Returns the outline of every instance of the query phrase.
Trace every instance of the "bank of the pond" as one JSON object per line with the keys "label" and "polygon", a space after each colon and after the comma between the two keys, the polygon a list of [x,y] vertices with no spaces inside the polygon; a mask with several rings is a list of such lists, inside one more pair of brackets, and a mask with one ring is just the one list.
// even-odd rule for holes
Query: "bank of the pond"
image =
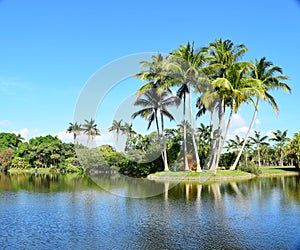
{"label": "bank of the pond", "polygon": [[167,172],[157,172],[153,174],[148,175],[147,178],[151,180],[158,180],[165,181],[163,180],[178,181],[193,181],[193,182],[197,181],[201,182],[214,181],[221,181],[234,180],[249,179],[257,177],[285,176],[298,175],[300,174],[299,170],[294,167],[261,167],[262,174],[256,175],[246,172],[239,170],[218,170],[216,174],[210,171],[204,171],[199,173],[195,172],[184,172],[186,171],[174,172],[171,171]]}
{"label": "bank of the pond", "polygon": [[21,174],[25,173],[34,174],[34,173],[39,174],[62,174],[71,173],[75,173],[79,174],[84,172],[78,171],[61,171],[60,169],[50,168],[32,168],[24,169],[14,168],[10,168],[7,172],[11,174]]}
{"label": "bank of the pond", "polygon": [[7,171],[12,174],[27,173],[35,173],[44,174],[55,173],[59,173],[59,171],[54,170],[50,168],[34,168],[24,169],[12,168]]}

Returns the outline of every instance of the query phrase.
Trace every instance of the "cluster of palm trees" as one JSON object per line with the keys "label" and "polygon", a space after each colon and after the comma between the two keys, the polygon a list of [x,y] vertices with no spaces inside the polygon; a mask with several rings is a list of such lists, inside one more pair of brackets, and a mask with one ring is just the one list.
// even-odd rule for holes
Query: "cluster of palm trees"
{"label": "cluster of palm trees", "polygon": [[124,124],[122,119],[120,120],[113,120],[113,122],[111,126],[108,129],[109,132],[116,131],[116,143],[118,146],[119,137],[121,133],[128,136],[128,138],[130,138],[137,133],[133,130],[133,125],[126,122]]}
{"label": "cluster of palm trees", "polygon": [[[174,122],[175,119],[169,108],[182,106],[182,121],[178,121],[182,126],[183,134],[182,145],[184,170],[189,170],[187,146],[187,133],[191,138],[193,149],[193,156],[196,166],[196,171],[200,172],[204,169],[216,171],[219,163],[221,154],[228,134],[233,114],[237,113],[242,104],[252,104],[254,109],[252,119],[245,137],[242,141],[235,161],[230,169],[235,170],[247,144],[261,101],[265,101],[271,105],[277,114],[278,106],[275,98],[272,94],[274,90],[282,90],[290,93],[291,89],[286,83],[288,77],[284,75],[281,68],[274,65],[264,57],[258,60],[250,61],[241,61],[242,56],[248,51],[244,44],[235,45],[231,40],[217,39],[206,46],[196,50],[193,43],[188,42],[186,46],[182,45],[165,57],[159,53],[152,56],[152,61],[144,61],[140,63],[142,70],[134,76],[146,82],[137,92],[137,98],[134,105],[142,107],[139,111],[132,114],[132,118],[141,117],[147,120],[149,129],[154,123],[158,136],[158,142],[165,171],[169,170],[167,151],[167,146],[165,140],[165,117]],[[201,164],[198,153],[199,145],[195,137],[196,132],[194,119],[207,113],[210,117],[209,130],[209,154],[205,164]],[[92,118],[90,121],[85,120],[85,124],[71,123],[67,131],[74,134],[74,143],[78,143],[77,137],[82,132],[88,136],[88,142],[93,141],[94,137],[100,134],[95,122]],[[134,134],[131,124],[120,121],[114,120],[108,131],[116,131],[118,144],[120,134],[127,134],[130,139]],[[250,139],[254,142],[259,139],[260,134],[256,134]],[[196,103],[197,112],[192,111]]]}
{"label": "cluster of palm trees", "polygon": [[[140,111],[133,113],[132,118],[140,116],[148,120],[148,129],[155,120],[162,157],[166,172],[169,169],[164,138],[164,117],[175,119],[167,109],[173,105],[179,105],[180,101],[183,108],[183,150],[185,171],[189,169],[187,155],[186,139],[187,135],[187,100],[188,102],[189,123],[191,127],[192,140],[194,148],[194,157],[198,171],[205,169],[216,171],[229,129],[233,113],[237,112],[243,103],[253,104],[254,110],[252,120],[237,157],[230,169],[235,169],[244,149],[256,118],[260,102],[265,101],[271,105],[277,114],[278,108],[275,98],[270,92],[277,89],[290,92],[290,87],[284,82],[289,79],[283,73],[281,68],[274,65],[264,57],[258,60],[250,61],[241,61],[242,56],[248,51],[244,44],[236,45],[230,40],[217,39],[206,47],[195,50],[194,43],[180,46],[177,50],[172,51],[166,58],[159,54],[153,56],[150,62],[145,61],[140,63],[143,70],[135,76],[146,82],[137,92],[138,97],[134,105],[143,107]],[[210,151],[205,166],[200,166],[197,146],[194,134],[194,124],[193,99],[195,95],[197,99],[198,117],[209,111],[210,117]],[[228,112],[227,121],[225,125],[225,116]],[[175,88],[176,94],[172,93]]]}
{"label": "cluster of palm trees", "polygon": [[[287,137],[287,130],[284,131],[278,130],[270,132],[272,133],[272,137],[266,136],[268,135],[262,136],[260,131],[254,131],[254,135],[250,136],[243,149],[244,156],[244,160],[246,165],[250,154],[252,153],[252,159],[256,162],[258,166],[261,166],[263,161],[263,165],[276,164],[283,166],[284,164],[283,160],[284,156],[283,152],[286,148],[286,143],[292,140]],[[226,146],[227,151],[235,152],[240,151],[244,143],[244,139],[237,135],[236,134],[235,138],[229,139]],[[275,143],[275,148],[270,146],[269,140],[270,141]],[[275,159],[279,159],[276,163]],[[276,154],[276,156],[273,155]]]}
{"label": "cluster of palm trees", "polygon": [[95,137],[100,135],[100,130],[98,129],[94,119],[91,118],[90,120],[84,120],[84,122],[86,123],[82,124],[77,123],[79,122],[69,123],[69,127],[67,129],[67,133],[73,133],[73,136],[74,144],[78,144],[78,141],[79,135],[83,134],[87,135],[87,144],[88,146],[91,142],[92,144]]}

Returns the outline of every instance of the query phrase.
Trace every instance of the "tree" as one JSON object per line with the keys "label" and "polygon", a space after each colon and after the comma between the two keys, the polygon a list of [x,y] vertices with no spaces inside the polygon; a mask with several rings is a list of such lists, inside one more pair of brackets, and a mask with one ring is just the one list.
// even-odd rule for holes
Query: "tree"
{"label": "tree", "polygon": [[245,152],[245,165],[248,165],[248,155],[250,148],[251,150],[252,143],[248,140],[245,145],[244,148],[243,146],[244,142],[244,139],[237,135],[236,134],[234,139],[229,139],[227,142],[227,146],[226,144],[227,151],[235,152],[236,155],[242,148],[243,148],[243,152]]}
{"label": "tree", "polygon": [[265,142],[268,138],[268,136],[265,136],[261,137],[260,132],[256,131],[254,131],[254,136],[252,137],[250,137],[250,139],[252,142],[256,147],[257,156],[258,166],[261,166],[260,153],[261,146],[266,145],[266,146],[270,144],[266,142]]}
{"label": "tree", "polygon": [[300,133],[295,133],[294,136],[291,141],[289,145],[292,157],[294,161],[294,163],[299,170],[300,164]]}
{"label": "tree", "polygon": [[13,160],[13,155],[14,153],[12,149],[4,149],[0,151],[0,171],[7,171],[9,168],[11,164],[12,158]]}
{"label": "tree", "polygon": [[283,147],[285,146],[286,142],[290,141],[290,138],[287,137],[287,130],[286,130],[282,132],[281,130],[276,130],[278,131],[272,131],[273,137],[268,140],[276,142],[279,153],[280,158],[279,161],[279,165],[282,166],[283,166]]}
{"label": "tree", "polygon": [[[169,170],[167,158],[166,147],[164,135],[164,116],[168,117],[171,121],[175,119],[173,117],[170,112],[166,109],[170,106],[174,105],[176,102],[176,97],[172,95],[167,91],[161,91],[158,89],[154,88],[147,91],[140,97],[135,101],[134,105],[143,107],[142,109],[132,114],[133,119],[139,116],[143,118],[148,120],[148,125],[147,130],[151,127],[152,122],[155,121],[158,138],[162,137],[162,158],[164,162],[164,166],[165,172]],[[161,129],[160,133],[159,121],[160,117]],[[158,143],[161,145],[161,142]]]}
{"label": "tree", "polygon": [[85,124],[83,124],[83,132],[88,135],[87,144],[91,143],[90,142],[90,139],[92,139],[92,143],[94,138],[94,137],[100,135],[100,132],[98,128],[97,129],[97,124],[94,122],[96,121],[91,118],[90,120],[85,120]]}
{"label": "tree", "polygon": [[74,144],[77,143],[78,145],[78,139],[76,142],[77,136],[79,136],[82,130],[82,129],[81,125],[76,122],[73,124],[74,123],[69,123],[69,126],[67,130],[67,133],[73,133],[73,138]]}
{"label": "tree", "polygon": [[[264,57],[259,60],[255,60],[251,67],[250,74],[250,78],[248,81],[258,86],[258,91],[253,95],[257,98],[254,107],[255,107],[251,122],[249,126],[248,130],[245,136],[245,142],[248,138],[256,118],[260,101],[263,100],[269,103],[272,107],[275,113],[277,114],[279,109],[275,99],[269,92],[275,89],[279,89],[290,93],[291,91],[290,87],[283,81],[288,80],[288,78],[285,74],[284,76],[281,68],[277,66],[273,66],[273,62],[267,61],[265,57]],[[242,148],[237,157],[235,162],[230,169],[233,170],[236,168],[237,164],[242,153]]]}
{"label": "tree", "polygon": [[[189,99],[189,112],[191,128],[191,134],[194,150],[196,160],[197,172],[201,171],[200,161],[198,153],[198,149],[195,138],[194,123],[193,118],[192,89],[199,82],[198,80],[200,76],[200,71],[199,69],[204,62],[204,56],[200,52],[194,50],[194,43],[190,44],[189,41],[186,46],[182,45],[178,49],[173,51],[168,59],[169,61],[168,66],[169,72],[173,78],[178,79],[175,82],[175,84],[180,86],[177,92],[178,97],[183,100],[183,121],[186,122],[186,96],[188,93]],[[187,131],[184,125],[184,152],[185,170],[189,170],[187,163],[187,151],[186,138]]]}
{"label": "tree", "polygon": [[118,141],[120,132],[124,130],[124,128],[122,124],[122,119],[118,121],[117,120],[113,120],[113,122],[111,126],[110,126],[108,130],[111,132],[112,131],[116,131],[117,136],[116,143],[118,146]]}
{"label": "tree", "polygon": [[225,135],[223,137],[222,125],[225,119],[225,110],[227,106],[231,107],[231,110],[237,110],[241,103],[247,100],[243,93],[240,93],[240,85],[244,75],[244,72],[248,65],[246,62],[239,62],[239,58],[248,50],[243,44],[238,45],[234,45],[231,40],[226,40],[218,39],[211,43],[210,43],[208,47],[202,48],[202,50],[209,64],[201,70],[208,75],[212,85],[211,90],[203,95],[202,102],[206,103],[208,99],[214,99],[216,103],[215,104],[212,115],[217,111],[218,117],[218,124],[216,130],[211,132],[211,136],[215,137],[211,139],[210,152],[210,156],[207,164],[207,168],[216,171],[222,150],[231,120],[232,111],[229,118]]}
{"label": "tree", "polygon": [[122,133],[126,135],[127,135],[127,137],[125,147],[125,151],[127,151],[129,149],[130,143],[133,137],[133,136],[137,134],[133,129],[133,125],[126,122],[125,123],[123,126]]}
{"label": "tree", "polygon": [[129,139],[130,138],[137,133],[133,130],[133,125],[126,122],[125,123],[122,128],[122,133],[126,135],[128,135]]}
{"label": "tree", "polygon": [[17,135],[13,133],[7,133],[4,132],[0,133],[0,149],[17,148],[19,145],[24,139],[20,134]]}

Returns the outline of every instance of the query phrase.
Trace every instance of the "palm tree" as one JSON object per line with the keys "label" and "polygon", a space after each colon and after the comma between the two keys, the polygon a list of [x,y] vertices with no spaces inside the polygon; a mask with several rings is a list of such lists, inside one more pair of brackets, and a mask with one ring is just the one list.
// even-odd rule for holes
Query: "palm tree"
{"label": "palm tree", "polygon": [[94,122],[96,121],[91,118],[90,120],[85,120],[85,124],[83,124],[83,131],[86,135],[87,133],[88,138],[87,140],[87,144],[89,144],[90,140],[91,137],[92,141],[93,142],[94,137],[100,135],[100,132],[98,128],[97,129],[97,124]]}
{"label": "palm tree", "polygon": [[18,148],[19,144],[25,139],[20,135],[22,134],[18,134],[16,137],[16,141],[14,146],[17,148]]}
{"label": "palm tree", "polygon": [[112,131],[116,131],[117,136],[116,143],[118,146],[118,141],[120,132],[123,131],[124,128],[122,124],[122,119],[118,121],[117,120],[113,120],[113,121],[112,125],[107,129],[111,132]]}
{"label": "palm tree", "polygon": [[252,142],[256,147],[257,154],[258,166],[261,166],[260,156],[260,152],[261,146],[265,145],[266,146],[270,144],[266,142],[265,142],[268,138],[268,136],[265,136],[261,137],[260,132],[256,131],[254,131],[254,135],[253,137],[249,137]]}
{"label": "palm tree", "polygon": [[67,130],[67,133],[73,133],[73,135],[74,145],[77,142],[78,145],[78,140],[76,141],[78,135],[80,135],[80,134],[82,130],[82,129],[81,125],[76,122],[73,124],[74,123],[69,123],[69,126]]}
{"label": "palm tree", "polygon": [[197,135],[199,136],[199,140],[203,140],[203,141],[207,142],[209,141],[210,133],[210,126],[207,126],[202,123],[201,122],[200,127],[197,128]]}
{"label": "palm tree", "polygon": [[[206,167],[215,171],[216,171],[220,157],[221,151],[227,136],[228,130],[230,123],[233,110],[236,112],[241,103],[247,99],[244,93],[240,91],[241,87],[241,82],[243,79],[248,63],[244,62],[239,62],[239,58],[248,50],[243,44],[235,46],[232,41],[227,40],[218,39],[211,43],[207,48],[201,48],[209,64],[201,70],[210,77],[212,87],[210,91],[205,93],[204,94],[201,101],[204,103],[209,99],[215,99],[216,104],[212,110],[212,116],[217,109],[218,113],[218,126],[215,134],[212,130],[211,136],[215,136],[211,140],[211,145],[210,156]],[[231,111],[226,128],[225,136],[222,136],[222,127],[225,117],[225,110],[227,106],[231,107]]]}
{"label": "palm tree", "polygon": [[[183,121],[186,121],[186,96],[188,93],[189,99],[189,112],[191,128],[191,133],[194,150],[196,161],[197,167],[196,171],[199,172],[201,171],[200,161],[198,153],[198,149],[195,138],[194,125],[193,119],[192,100],[192,89],[199,81],[200,73],[199,68],[204,62],[204,58],[200,51],[195,52],[194,47],[194,43],[190,44],[190,41],[186,46],[182,45],[178,49],[173,51],[168,59],[169,62],[167,66],[172,77],[178,81],[170,82],[179,86],[177,93],[178,97],[183,100]],[[187,131],[185,126],[184,128],[184,154],[185,170],[189,170],[187,162],[186,135]]]}
{"label": "palm tree", "polygon": [[290,138],[287,137],[287,130],[286,130],[282,132],[281,130],[276,130],[278,131],[272,131],[273,137],[268,140],[273,141],[275,141],[277,145],[277,147],[279,151],[280,158],[279,163],[280,166],[283,166],[283,147],[285,146],[286,142],[290,141]]}
{"label": "palm tree", "polygon": [[244,147],[243,146],[244,142],[244,139],[237,135],[235,135],[235,139],[228,139],[226,147],[227,151],[230,151],[239,152],[243,147],[243,152],[245,151],[245,163],[247,166],[248,156],[249,150],[251,149],[252,143],[248,141],[246,143]]}
{"label": "palm tree", "polygon": [[144,70],[134,76],[144,81],[148,82],[140,88],[137,93],[139,97],[147,91],[153,88],[160,88],[164,90],[166,89],[164,86],[165,81],[170,80],[170,78],[166,75],[165,64],[166,63],[164,58],[159,52],[156,57],[154,54],[151,58],[153,60],[149,62],[148,61],[144,61],[140,62],[140,67],[144,67]]}
{"label": "palm tree", "polygon": [[122,133],[128,136],[127,137],[127,138],[125,146],[125,151],[129,150],[128,149],[129,144],[133,136],[137,134],[133,129],[133,125],[126,122],[125,122],[122,128]]}
{"label": "palm tree", "polygon": [[[147,129],[149,129],[155,120],[156,125],[156,129],[158,134],[158,138],[162,137],[162,146],[159,139],[159,143],[161,147],[162,152],[162,158],[164,162],[164,170],[169,172],[167,157],[165,140],[164,135],[164,116],[168,117],[171,121],[175,119],[167,109],[168,107],[173,105],[177,102],[177,98],[169,93],[168,91],[159,91],[159,89],[153,88],[148,90],[140,97],[135,101],[134,105],[143,107],[142,109],[132,114],[133,119],[139,116],[143,118],[147,119],[148,123]],[[161,131],[159,125],[159,119],[160,117]]]}
{"label": "palm tree", "polygon": [[125,122],[122,128],[122,132],[123,134],[128,135],[129,139],[130,138],[137,133],[133,130],[133,125],[126,122]]}
{"label": "palm tree", "polygon": [[240,150],[240,149],[242,145],[243,141],[241,137],[237,135],[236,134],[234,139],[229,139],[227,142],[227,143],[226,147],[227,151],[236,151]]}
{"label": "palm tree", "polygon": [[[250,77],[249,82],[251,82],[258,86],[259,86],[259,91],[255,94],[256,98],[255,107],[251,122],[245,137],[246,142],[251,131],[256,118],[260,101],[262,100],[266,101],[272,106],[275,113],[278,113],[278,106],[276,102],[274,97],[270,94],[270,90],[279,89],[290,93],[291,91],[290,87],[282,81],[288,80],[288,77],[284,75],[281,68],[277,66],[273,66],[273,62],[267,61],[266,60],[265,56],[259,60],[255,60],[251,68]],[[236,169],[236,167],[242,152],[241,150],[238,155],[234,163],[230,169],[232,170]]]}

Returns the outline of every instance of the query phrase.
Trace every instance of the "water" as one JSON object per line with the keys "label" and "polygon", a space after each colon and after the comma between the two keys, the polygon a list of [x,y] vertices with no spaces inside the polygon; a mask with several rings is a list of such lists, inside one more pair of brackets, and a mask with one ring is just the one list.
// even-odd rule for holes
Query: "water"
{"label": "water", "polygon": [[[93,183],[89,178],[69,175],[65,176],[53,175],[26,175],[8,176],[1,174],[0,179],[0,243],[1,249],[300,249],[300,176],[268,178],[259,178],[248,181],[206,184],[188,183],[181,183],[168,190],[173,184],[168,182],[157,183],[144,180],[129,183],[124,179],[116,176],[111,179],[102,177],[98,179],[101,188]],[[148,191],[143,190],[142,186],[159,191],[167,191],[148,198]],[[134,189],[134,196],[140,195],[147,198],[126,198],[126,193],[132,194]],[[121,193],[122,196],[110,193]]]}

